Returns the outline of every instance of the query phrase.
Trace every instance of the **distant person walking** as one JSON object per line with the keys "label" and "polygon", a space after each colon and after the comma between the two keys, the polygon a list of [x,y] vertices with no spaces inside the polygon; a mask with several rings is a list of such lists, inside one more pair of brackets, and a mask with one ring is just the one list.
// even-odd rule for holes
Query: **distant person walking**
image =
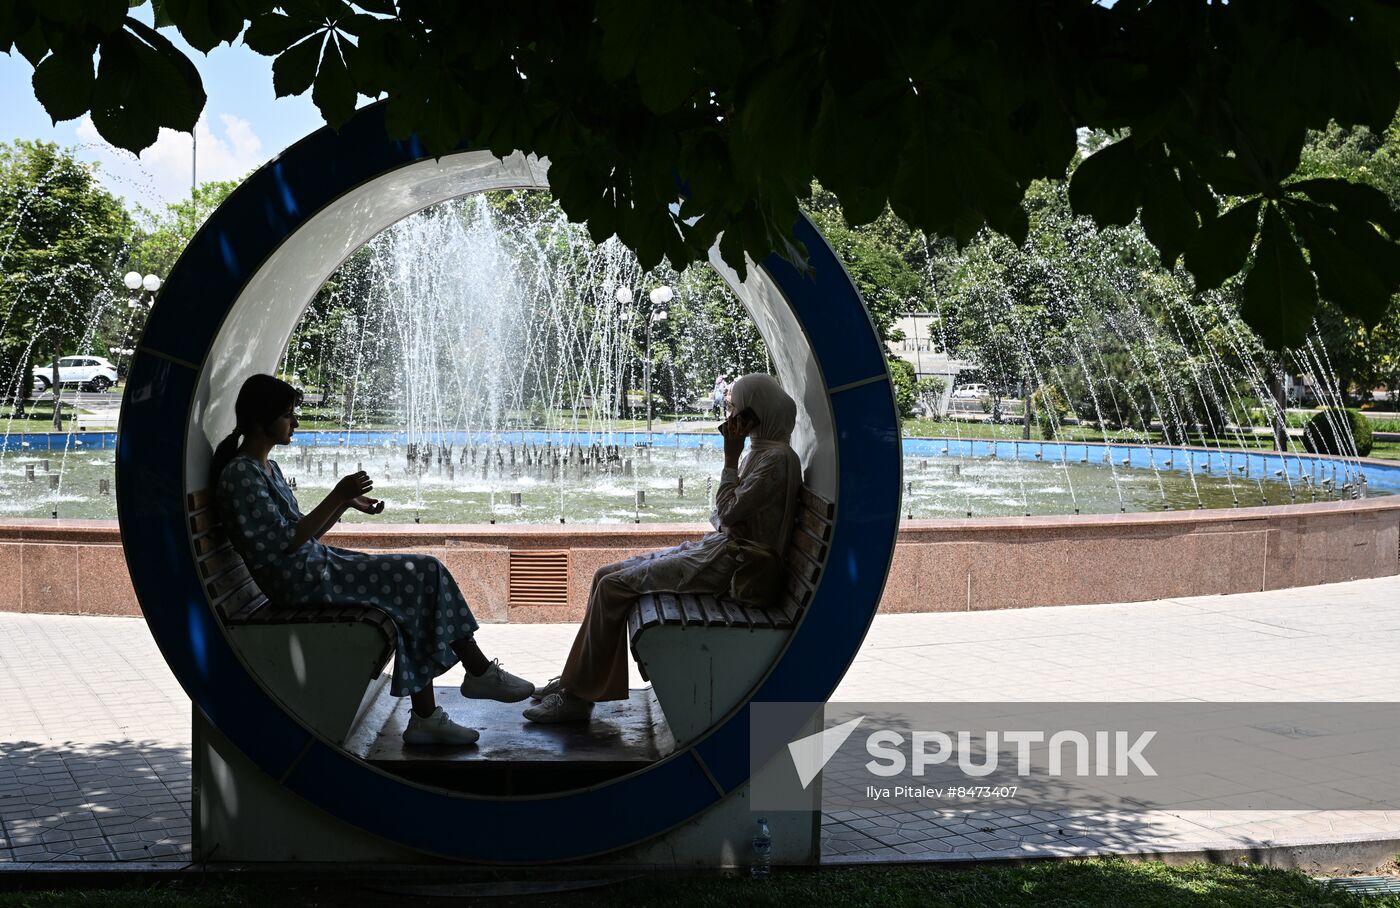
{"label": "distant person walking", "polygon": [[712,402],[715,414],[721,417],[724,413],[725,401],[725,397],[729,387],[725,375],[722,373],[717,376],[713,387]]}

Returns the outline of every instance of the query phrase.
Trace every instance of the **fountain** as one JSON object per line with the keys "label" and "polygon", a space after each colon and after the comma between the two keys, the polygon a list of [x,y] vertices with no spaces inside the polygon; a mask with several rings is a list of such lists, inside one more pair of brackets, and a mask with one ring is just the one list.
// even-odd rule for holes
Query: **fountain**
{"label": "fountain", "polygon": [[[391,509],[375,523],[540,524],[698,523],[707,517],[710,496],[683,495],[685,480],[716,475],[720,465],[712,418],[701,412],[713,374],[763,366],[768,354],[742,307],[706,267],[644,274],[633,255],[614,240],[596,244],[536,192],[510,191],[449,200],[403,219],[372,238],[333,273],[295,327],[279,359],[279,371],[304,383],[313,401],[304,409],[337,428],[301,431],[285,472],[313,498],[334,484],[343,463],[368,464]],[[1234,447],[1250,441],[1252,394],[1268,385],[1268,361],[1242,338],[1226,333],[1227,347],[1169,375],[1162,357],[1230,319],[1186,309],[1171,312],[1169,336],[1160,337],[1126,296],[1092,298],[1056,287],[1059,307],[1103,325],[1100,333],[1071,333],[1068,348],[1042,349],[1018,306],[993,311],[1013,337],[1014,366],[1059,398],[1089,400],[1100,429],[1082,445],[1055,442],[1085,422],[1051,409],[1035,420],[1048,440],[1022,440],[1021,425],[995,426],[992,439],[957,421],[949,438],[904,440],[905,519],[1178,511],[1331,501],[1400,491],[1384,466],[1362,467],[1357,457],[1317,460],[1294,450],[1275,456]],[[101,491],[112,475],[112,459],[93,449],[116,446],[111,434],[71,431],[62,435],[24,432],[12,422],[0,448],[0,513],[7,517],[113,519],[116,502]],[[657,343],[659,384],[668,390],[663,432],[639,433],[629,395],[642,382],[640,327],[648,315],[644,294],[624,305],[616,290],[674,284],[666,344]],[[1335,400],[1324,351],[1314,343],[1293,354],[1294,364]],[[1137,396],[1118,393],[1105,362],[1126,348],[1144,385]],[[56,457],[56,482],[33,483],[24,476],[38,456]],[[935,307],[934,337],[946,342],[948,333]],[[1179,446],[1151,443],[1150,426]]]}

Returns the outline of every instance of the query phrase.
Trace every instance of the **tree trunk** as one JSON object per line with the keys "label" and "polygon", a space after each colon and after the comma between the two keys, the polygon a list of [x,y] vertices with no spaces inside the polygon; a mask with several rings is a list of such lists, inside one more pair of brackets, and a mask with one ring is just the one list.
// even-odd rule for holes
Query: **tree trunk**
{"label": "tree trunk", "polygon": [[1274,406],[1270,415],[1274,442],[1274,451],[1286,451],[1288,447],[1288,439],[1286,413],[1286,400],[1282,377],[1276,374],[1270,378],[1269,389],[1274,402]]}
{"label": "tree trunk", "polygon": [[1022,382],[1023,415],[1022,436],[1023,440],[1030,440],[1030,435],[1031,419],[1032,415],[1031,410],[1031,402],[1030,395],[1027,391],[1026,382]]}
{"label": "tree trunk", "polygon": [[59,363],[61,352],[56,350],[53,358],[52,367],[53,418],[54,431],[59,433],[63,430],[60,393],[61,389]]}
{"label": "tree trunk", "polygon": [[33,365],[29,355],[25,354],[20,357],[18,374],[20,378],[21,385],[17,390],[14,417],[22,418],[26,416],[26,403],[33,392],[34,380],[32,371]]}

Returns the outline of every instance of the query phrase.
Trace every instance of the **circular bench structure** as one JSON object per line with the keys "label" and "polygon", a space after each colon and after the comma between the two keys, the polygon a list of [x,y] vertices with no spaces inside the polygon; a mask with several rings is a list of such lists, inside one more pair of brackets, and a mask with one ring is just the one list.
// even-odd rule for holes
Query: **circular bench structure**
{"label": "circular bench structure", "polygon": [[434,160],[415,139],[387,139],[381,104],[363,109],[338,132],[320,129],[256,172],[204,224],[165,283],[130,369],[117,456],[117,499],[121,533],[133,587],[162,654],[204,718],[281,789],[380,839],[413,851],[454,859],[500,863],[562,861],[610,852],[650,839],[695,817],[748,783],[751,765],[748,700],[824,702],[856,654],[879,603],[899,526],[900,431],[880,340],[847,273],[815,228],[804,218],[795,233],[808,249],[812,271],[804,274],[776,255],[750,267],[743,281],[712,252],[711,261],[746,306],[766,341],[780,379],[800,404],[794,446],[802,457],[806,484],[836,504],[825,570],[783,652],[746,700],[694,741],[643,770],[585,789],[528,797],[486,797],[453,793],[405,781],[361,762],[299,720],[250,672],[212,610],[199,574],[186,515],[186,495],[205,486],[212,446],[232,428],[235,393],[247,374],[272,371],[303,309],[333,270],[369,239],[401,218],[445,200],[487,190],[546,189],[548,164],[518,153],[504,160],[467,148]]}

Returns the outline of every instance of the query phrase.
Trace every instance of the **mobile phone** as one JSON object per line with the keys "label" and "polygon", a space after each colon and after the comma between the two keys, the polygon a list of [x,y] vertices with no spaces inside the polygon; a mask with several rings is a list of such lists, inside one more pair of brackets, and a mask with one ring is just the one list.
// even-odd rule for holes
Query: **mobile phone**
{"label": "mobile phone", "polygon": [[717,431],[723,431],[724,425],[728,424],[730,420],[738,420],[751,426],[755,426],[760,422],[759,418],[755,412],[751,407],[747,407],[732,416],[723,423],[717,426]]}

